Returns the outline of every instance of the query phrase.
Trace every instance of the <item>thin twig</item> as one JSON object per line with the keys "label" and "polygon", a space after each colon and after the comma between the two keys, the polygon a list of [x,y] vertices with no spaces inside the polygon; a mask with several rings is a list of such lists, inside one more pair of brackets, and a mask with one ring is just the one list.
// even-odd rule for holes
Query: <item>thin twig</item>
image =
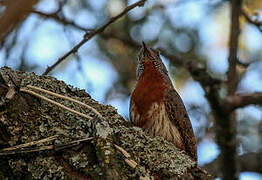
{"label": "thin twig", "polygon": [[[124,161],[132,168],[135,169],[138,165],[138,163],[131,159],[130,159],[131,157],[129,153],[121,147],[115,144],[114,145],[125,157]],[[147,176],[142,176],[140,175],[139,179],[144,180],[149,180],[151,179]]]}
{"label": "thin twig", "polygon": [[89,29],[88,29],[75,23],[73,22],[75,21],[71,21],[64,18],[59,17],[57,14],[58,13],[44,13],[40,11],[36,10],[32,10],[31,12],[36,14],[45,18],[51,18],[55,20],[61,24],[65,25],[69,25],[76,28],[81,30],[84,31],[89,32],[93,30]]}
{"label": "thin twig", "polygon": [[116,16],[111,18],[106,24],[96,30],[89,32],[85,34],[85,38],[81,41],[69,51],[64,55],[57,60],[54,64],[47,68],[43,75],[46,75],[51,71],[59,64],[63,61],[70,55],[77,52],[80,47],[94,36],[99,33],[103,32],[107,27],[121,17],[134,8],[138,6],[143,6],[144,4],[147,0],[141,0],[131,5],[126,7],[120,14]]}
{"label": "thin twig", "polygon": [[126,158],[125,161],[130,167],[135,168],[136,168],[137,164],[135,161],[131,160]]}
{"label": "thin twig", "polygon": [[30,148],[22,149],[7,151],[0,151],[0,156],[2,156],[14,154],[28,153],[33,152],[37,152],[41,151],[54,149],[55,146],[53,145],[48,145],[44,146]]}
{"label": "thin twig", "polygon": [[89,141],[87,140],[91,140],[94,138],[92,137],[88,137],[86,138],[85,138],[69,142],[69,143],[59,145],[55,145],[55,149],[56,151],[60,151],[60,150],[68,148],[74,146],[78,145],[82,142]]}
{"label": "thin twig", "polygon": [[78,140],[72,141],[68,143],[64,144],[56,145],[46,145],[38,147],[32,147],[20,148],[18,149],[14,147],[10,147],[13,149],[11,150],[0,150],[0,156],[15,154],[28,153],[33,152],[37,152],[46,150],[50,150],[54,149],[56,151],[60,151],[67,148],[78,145],[82,142],[83,142],[94,139],[92,138],[94,137],[86,137],[88,138],[83,138]]}
{"label": "thin twig", "polygon": [[87,115],[74,110],[67,107],[61,104],[56,102],[41,95],[40,95],[33,91],[22,88],[20,90],[21,92],[25,92],[35,96],[46,101],[64,109],[71,112],[83,117],[88,119],[91,120],[92,118],[92,117]]}
{"label": "thin twig", "polygon": [[241,13],[245,18],[248,23],[252,24],[257,27],[260,32],[262,33],[262,22],[254,20],[252,20],[252,19],[248,14],[246,11],[247,10],[242,9],[241,12]]}
{"label": "thin twig", "polygon": [[237,64],[242,67],[246,69],[247,68],[248,68],[250,64],[260,61],[261,60],[254,60],[247,62],[243,62],[243,60],[240,60],[240,58],[237,59]]}
{"label": "thin twig", "polygon": [[131,157],[130,154],[121,147],[115,144],[113,145],[120,151],[121,151],[126,158],[130,158]]}
{"label": "thin twig", "polygon": [[97,110],[90,106],[82,102],[75,99],[71,98],[70,97],[61,95],[47,90],[37,87],[31,85],[27,85],[27,87],[32,89],[37,90],[41,92],[43,92],[50,95],[60,98],[71,101],[72,102],[74,102],[87,108],[88,109],[89,109],[95,113],[99,118],[102,118],[102,116]]}
{"label": "thin twig", "polygon": [[38,144],[51,141],[57,139],[58,135],[53,135],[55,136],[51,136],[37,141],[34,141],[27,143],[22,144],[7,148],[1,149],[1,151],[8,151],[15,150],[19,149],[24,148]]}

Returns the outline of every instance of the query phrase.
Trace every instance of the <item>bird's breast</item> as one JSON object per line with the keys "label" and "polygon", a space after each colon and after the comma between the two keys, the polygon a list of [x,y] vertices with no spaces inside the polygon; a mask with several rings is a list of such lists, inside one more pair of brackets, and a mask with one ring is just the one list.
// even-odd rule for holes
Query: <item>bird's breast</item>
{"label": "bird's breast", "polygon": [[154,64],[147,64],[140,78],[139,78],[135,88],[131,96],[131,105],[135,104],[137,108],[137,110],[141,115],[144,114],[148,113],[148,112],[151,107],[153,103],[158,103],[162,102],[164,98],[164,94],[168,86],[164,81],[163,76],[153,65]]}
{"label": "bird's breast", "polygon": [[144,70],[139,79],[133,92],[131,96],[130,105],[130,119],[135,125],[144,129],[150,134],[154,136],[162,136],[167,140],[173,142],[179,149],[184,149],[184,144],[182,140],[181,135],[176,127],[170,120],[168,117],[168,113],[165,107],[165,95],[170,86],[165,80],[163,75],[153,66],[153,64],[148,61],[145,65]]}
{"label": "bird's breast", "polygon": [[155,102],[157,103],[152,103],[151,107],[149,109],[146,114],[141,114],[137,112],[137,108],[135,104],[132,105],[130,111],[130,117],[133,122],[138,126],[142,128],[149,134],[153,136],[161,136],[165,139],[175,144],[175,146],[181,149],[185,149],[184,143],[180,133],[177,128],[170,120],[167,113],[168,113],[165,108],[165,104],[160,102],[160,103]]}

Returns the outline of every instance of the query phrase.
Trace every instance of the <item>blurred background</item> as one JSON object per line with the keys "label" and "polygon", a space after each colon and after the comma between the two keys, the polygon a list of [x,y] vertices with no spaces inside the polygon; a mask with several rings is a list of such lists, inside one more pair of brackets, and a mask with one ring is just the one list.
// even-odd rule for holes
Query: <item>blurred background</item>
{"label": "blurred background", "polygon": [[[74,86],[86,90],[97,102],[113,105],[128,122],[129,97],[135,84],[136,56],[140,48],[141,41],[145,41],[148,46],[161,49],[168,53],[178,55],[183,58],[195,60],[205,65],[210,75],[219,79],[225,79],[228,66],[228,45],[230,21],[230,5],[228,1],[222,0],[148,0],[144,6],[133,9],[126,15],[108,27],[105,32],[97,35],[81,47],[78,52],[70,56],[49,74]],[[39,0],[36,4],[34,10],[18,23],[15,29],[2,40],[0,46],[0,66],[8,66],[14,69],[42,74],[46,68],[55,62],[75,45],[82,40],[85,33],[99,27],[107,22],[112,17],[118,14],[127,6],[137,1],[134,0],[84,0],[80,1],[70,0]],[[199,164],[203,165],[211,162],[220,154],[214,139],[213,119],[209,105],[204,96],[204,92],[199,83],[193,80],[187,70],[170,62],[168,58],[161,56],[168,68],[173,84],[181,96],[187,108],[197,138],[199,159]],[[240,61],[237,67],[242,79],[238,87],[238,92],[262,92],[262,30],[253,25],[248,23],[241,16],[241,33],[239,41],[239,57]],[[251,105],[237,110],[238,123],[239,155],[247,153],[262,151],[262,107]],[[262,0],[244,0],[244,6],[247,12],[257,20],[262,21]],[[252,179],[257,180],[262,179],[262,174],[254,172],[241,172],[240,180]],[[0,0],[0,16],[5,10],[5,6],[8,0]]]}

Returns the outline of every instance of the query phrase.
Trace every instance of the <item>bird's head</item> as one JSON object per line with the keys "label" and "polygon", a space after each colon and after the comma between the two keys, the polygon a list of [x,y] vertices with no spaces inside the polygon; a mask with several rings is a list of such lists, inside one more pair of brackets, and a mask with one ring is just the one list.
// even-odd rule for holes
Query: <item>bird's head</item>
{"label": "bird's head", "polygon": [[142,46],[140,51],[138,55],[138,59],[136,75],[136,76],[138,80],[144,70],[147,66],[152,66],[152,65],[162,74],[163,74],[167,75],[167,71],[166,68],[163,63],[160,57],[160,55],[159,51],[152,48],[148,48],[144,42],[142,42]]}

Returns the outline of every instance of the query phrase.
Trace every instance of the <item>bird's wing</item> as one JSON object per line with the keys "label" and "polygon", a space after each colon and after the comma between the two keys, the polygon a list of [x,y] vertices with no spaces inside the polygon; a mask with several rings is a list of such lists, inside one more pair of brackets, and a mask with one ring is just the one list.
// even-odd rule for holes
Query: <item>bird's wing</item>
{"label": "bird's wing", "polygon": [[176,126],[182,137],[185,145],[185,150],[191,158],[193,158],[196,162],[197,160],[197,154],[196,143],[191,123],[184,105],[182,100],[177,92],[173,89],[167,91],[165,98],[165,108],[168,115],[168,117],[172,123]]}

